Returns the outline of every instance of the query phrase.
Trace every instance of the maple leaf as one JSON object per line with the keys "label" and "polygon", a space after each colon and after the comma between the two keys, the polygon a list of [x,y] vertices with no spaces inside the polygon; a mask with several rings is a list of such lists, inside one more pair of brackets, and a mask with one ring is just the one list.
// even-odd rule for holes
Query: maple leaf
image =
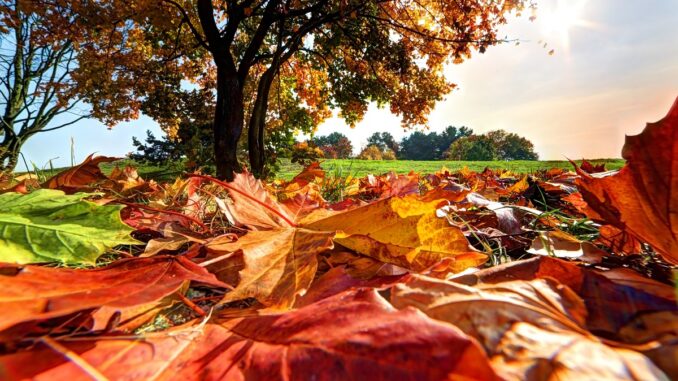
{"label": "maple leaf", "polygon": [[504,379],[517,380],[537,380],[548,379],[556,375],[567,379],[586,378],[625,380],[665,380],[665,375],[648,358],[639,353],[626,349],[609,346],[584,329],[587,313],[584,303],[569,288],[560,286],[554,279],[539,279],[531,281],[513,281],[472,287],[420,276],[415,276],[405,284],[395,284],[391,302],[398,308],[413,306],[435,319],[446,321],[455,324],[466,333],[478,339],[491,357],[494,368]]}
{"label": "maple leaf", "polygon": [[136,169],[128,165],[123,170],[116,166],[108,177],[108,182],[104,186],[112,189],[120,193],[127,194],[132,191],[141,192],[157,191],[157,186],[154,181],[147,182],[139,175]]}
{"label": "maple leaf", "polygon": [[595,173],[605,172],[606,171],[605,167],[605,163],[600,164],[596,165],[584,159],[581,163],[580,168],[584,171],[590,174]]}
{"label": "maple leaf", "polygon": [[225,183],[205,176],[197,176],[217,183],[228,190],[232,203],[220,202],[221,211],[225,213],[231,223],[241,226],[245,226],[252,230],[267,230],[284,227],[292,227],[296,226],[293,215],[289,210],[274,199],[261,183],[261,181],[256,179],[249,172],[245,172],[236,175],[233,181],[229,183]]}
{"label": "maple leaf", "polygon": [[[411,197],[387,199],[339,213],[323,210],[305,217],[300,221],[295,221],[289,210],[275,201],[262,185],[249,174],[238,174],[232,183],[215,182],[227,189],[233,202],[224,207],[234,222],[257,230],[248,232],[236,242],[218,240],[208,245],[208,249],[220,256],[242,249],[243,253],[244,269],[239,270],[240,278],[238,286],[224,301],[253,297],[271,308],[287,308],[293,304],[295,296],[307,288],[314,276],[317,266],[316,255],[332,247],[332,240],[364,255],[414,271],[428,270],[446,260],[447,264],[435,270],[445,272],[450,270],[457,271],[484,263],[487,258],[485,254],[473,251],[461,231],[435,215],[435,207],[445,200],[440,198],[434,199]],[[282,275],[287,267],[303,269],[301,278],[297,279],[295,274]],[[263,286],[255,282],[259,279],[267,279]],[[309,253],[301,252],[301,247]],[[229,268],[233,265],[226,263]]]}
{"label": "maple leaf", "polygon": [[83,162],[78,165],[63,171],[52,177],[42,184],[42,188],[53,189],[60,189],[68,194],[90,189],[93,184],[108,179],[101,171],[98,165],[102,163],[120,160],[119,158],[101,156],[93,157],[93,154],[87,157]]}
{"label": "maple leaf", "polygon": [[314,281],[306,294],[296,300],[295,307],[297,308],[317,302],[350,289],[359,288],[374,288],[380,290],[388,288],[398,283],[405,281],[409,278],[409,274],[405,274],[384,276],[374,276],[367,279],[360,279],[355,277],[342,266],[338,266],[331,269]]}
{"label": "maple leaf", "polygon": [[367,205],[312,221],[302,220],[301,223],[307,228],[315,230],[338,231],[335,241],[343,246],[386,263],[391,263],[415,272],[424,272],[444,260],[448,261],[448,269],[457,272],[469,267],[479,265],[487,261],[487,256],[471,249],[463,233],[456,227],[450,226],[446,219],[436,217],[436,209],[444,199],[432,199],[421,198],[413,196],[395,197],[378,201]]}
{"label": "maple leaf", "polygon": [[113,310],[118,310],[154,302],[175,292],[187,281],[195,281],[217,287],[230,287],[218,280],[204,269],[182,256],[157,256],[150,258],[133,258],[120,260],[108,266],[89,270],[33,266],[19,266],[7,264],[0,265],[0,307],[4,312],[0,316],[0,331],[22,322],[47,319],[67,315],[75,312],[107,306]]}
{"label": "maple leaf", "polygon": [[71,341],[44,340],[32,349],[0,357],[0,368],[9,379],[70,379],[85,376],[122,380],[141,379],[167,380],[184,379],[214,379],[231,380],[254,379],[277,380],[318,380],[361,379],[368,375],[373,380],[421,379],[432,380],[498,380],[486,356],[476,342],[451,325],[437,322],[412,309],[396,311],[373,290],[361,289],[342,293],[287,313],[268,316],[211,321],[204,324],[193,324],[146,336],[141,340],[121,338],[114,340],[100,340],[94,337]]}
{"label": "maple leaf", "polygon": [[[253,297],[263,304],[274,309],[285,309],[292,306],[297,295],[306,291],[313,280],[318,266],[317,254],[333,248],[334,232],[321,232],[298,228],[263,231],[251,231],[233,243],[231,238],[213,240],[206,245],[208,251],[217,255],[223,255],[241,250],[243,254],[244,268],[239,271],[240,280],[236,288],[224,296],[222,303]],[[218,264],[214,271],[219,271]]]}
{"label": "maple leaf", "polygon": [[642,243],[634,236],[611,225],[604,225],[599,228],[599,235],[596,242],[609,247],[614,253],[621,254],[639,254],[643,252]]}
{"label": "maple leaf", "polygon": [[641,241],[649,243],[663,258],[674,264],[678,264],[678,197],[674,194],[678,186],[678,98],[666,117],[655,123],[648,123],[643,132],[635,136],[627,136],[622,155],[627,161],[625,165],[618,173],[610,174],[591,175],[577,168],[580,178],[577,182],[584,199],[590,207],[608,223],[635,236]]}

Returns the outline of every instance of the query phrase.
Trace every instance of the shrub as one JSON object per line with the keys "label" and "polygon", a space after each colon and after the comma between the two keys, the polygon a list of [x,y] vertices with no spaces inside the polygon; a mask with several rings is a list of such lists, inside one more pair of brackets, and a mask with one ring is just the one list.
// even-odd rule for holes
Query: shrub
{"label": "shrub", "polygon": [[305,166],[311,164],[319,159],[324,157],[323,151],[311,143],[307,142],[301,142],[294,145],[292,149],[292,153],[291,158],[292,163],[297,163]]}
{"label": "shrub", "polygon": [[365,160],[381,160],[383,159],[382,154],[382,152],[377,145],[370,145],[363,149],[359,155],[358,154],[358,159]]}
{"label": "shrub", "polygon": [[386,148],[382,153],[382,160],[396,160],[396,155],[394,151],[390,149]]}

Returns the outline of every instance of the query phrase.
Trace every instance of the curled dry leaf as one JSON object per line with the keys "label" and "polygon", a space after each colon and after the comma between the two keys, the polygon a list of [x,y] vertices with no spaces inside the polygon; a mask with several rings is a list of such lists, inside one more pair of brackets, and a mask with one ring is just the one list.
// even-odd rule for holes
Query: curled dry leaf
{"label": "curled dry leaf", "polygon": [[577,168],[581,177],[577,182],[584,199],[590,207],[608,223],[635,236],[641,241],[649,243],[660,255],[673,264],[678,264],[678,198],[675,193],[678,188],[678,98],[666,117],[655,123],[649,123],[640,135],[627,136],[622,155],[628,162],[618,173],[601,176],[591,175]]}
{"label": "curled dry leaf", "polygon": [[513,280],[530,280],[542,278],[556,279],[574,291],[585,302],[588,312],[586,323],[587,329],[613,338],[621,328],[638,316],[659,311],[678,311],[678,307],[672,287],[642,276],[632,270],[623,268],[604,270],[579,266],[575,263],[551,257],[541,256],[525,260],[517,261],[478,271],[474,273],[455,278],[455,282],[467,285],[496,284]]}
{"label": "curled dry leaf", "polygon": [[132,340],[123,338],[108,340],[93,338],[72,342],[66,341],[41,343],[31,350],[0,357],[0,367],[7,379],[14,380],[30,378],[38,380],[68,379],[77,380],[95,376],[118,380],[152,379],[157,380],[199,379],[242,380],[337,380],[352,379],[389,380],[412,379],[439,380],[498,380],[479,344],[451,325],[435,321],[412,309],[396,311],[374,291],[365,289],[345,292],[285,314],[194,324]]}
{"label": "curled dry leaf", "polygon": [[560,380],[565,381],[598,380],[616,381],[625,380],[633,381],[670,380],[648,358],[641,354],[628,349],[611,347],[600,342],[572,332],[564,331],[552,331],[530,323],[518,322],[507,332],[495,349],[496,353],[492,358],[492,364],[500,375],[508,380]]}
{"label": "curled dry leaf", "polygon": [[527,251],[529,254],[551,256],[561,258],[575,258],[586,262],[595,263],[599,263],[602,257],[608,254],[588,242],[583,242],[571,235],[559,230],[553,231],[541,232],[533,241],[531,246]]}
{"label": "curled dry leaf", "polygon": [[0,308],[3,312],[0,316],[0,331],[22,322],[47,319],[62,316],[76,312],[105,306],[111,308],[111,312],[154,302],[177,291],[185,282],[194,281],[218,287],[229,287],[204,269],[181,256],[158,256],[150,258],[133,258],[120,260],[109,266],[88,270],[2,264],[0,268]]}
{"label": "curled dry leaf", "polygon": [[83,162],[76,166],[61,172],[44,182],[41,186],[48,189],[60,189],[69,194],[89,189],[96,183],[108,179],[101,171],[98,165],[101,163],[112,162],[120,159],[119,158],[100,156],[94,157],[90,154]]}
{"label": "curled dry leaf", "polygon": [[514,281],[474,287],[418,276],[403,284],[396,284],[392,293],[392,302],[397,308],[416,307],[433,318],[455,324],[465,332],[479,340],[491,357],[494,368],[503,377],[510,380],[587,379],[616,380],[667,380],[666,376],[646,357],[634,351],[609,346],[584,329],[587,313],[584,303],[573,291],[551,279],[539,279],[531,281]]}

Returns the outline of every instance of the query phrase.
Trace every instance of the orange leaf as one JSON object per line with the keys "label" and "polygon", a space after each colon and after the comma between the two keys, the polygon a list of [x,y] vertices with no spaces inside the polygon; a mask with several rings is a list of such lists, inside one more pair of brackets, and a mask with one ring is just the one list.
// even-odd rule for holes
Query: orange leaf
{"label": "orange leaf", "polygon": [[581,177],[577,182],[584,199],[590,208],[599,214],[607,223],[632,234],[642,241],[650,244],[663,258],[674,264],[678,264],[678,198],[675,193],[678,188],[678,98],[666,117],[655,123],[649,123],[640,135],[628,136],[621,155],[627,160],[626,165],[616,174],[598,177],[586,173],[580,169],[576,169]]}
{"label": "orange leaf", "polygon": [[122,337],[115,340],[99,340],[95,337],[72,341],[64,340],[50,346],[41,343],[29,350],[0,357],[0,368],[7,379],[78,380],[99,375],[114,380],[175,380],[179,379],[228,380],[308,380],[351,379],[390,380],[411,379],[434,380],[498,380],[485,354],[475,341],[467,337],[452,325],[437,322],[412,309],[396,311],[374,291],[362,289],[342,293],[288,313],[268,316],[227,320],[220,323],[194,324],[154,334],[135,340]]}
{"label": "orange leaf", "polygon": [[153,302],[175,292],[187,281],[196,281],[218,287],[228,287],[202,268],[183,257],[157,256],[150,258],[135,258],[120,260],[109,266],[90,270],[45,267],[32,265],[20,266],[6,264],[0,265],[0,308],[3,312],[0,316],[0,331],[22,322],[52,318],[66,315],[71,313],[104,306],[119,308],[127,308]]}
{"label": "orange leaf", "polygon": [[[268,231],[252,231],[233,242],[230,236],[223,240],[217,238],[206,245],[208,252],[225,255],[239,250],[243,251],[244,268],[239,271],[240,280],[236,288],[224,296],[223,303],[252,297],[268,307],[275,309],[285,309],[292,306],[297,295],[306,291],[314,279],[318,264],[317,255],[333,247],[333,232],[320,232],[303,229],[279,229]],[[215,264],[210,270],[219,272],[219,265]]]}

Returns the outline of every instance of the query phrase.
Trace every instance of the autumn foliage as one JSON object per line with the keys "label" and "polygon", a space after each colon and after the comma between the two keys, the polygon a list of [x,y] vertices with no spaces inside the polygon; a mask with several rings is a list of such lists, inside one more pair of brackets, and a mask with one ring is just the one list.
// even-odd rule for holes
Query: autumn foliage
{"label": "autumn foliage", "polygon": [[[678,307],[670,273],[676,258],[675,181],[678,103],[665,118],[628,139],[623,152],[628,164],[619,172],[606,172],[587,163],[572,171],[555,169],[524,176],[500,170],[397,174],[344,179],[342,199],[329,202],[323,193],[331,179],[316,162],[291,180],[263,183],[245,171],[229,182],[194,173],[166,185],[144,180],[130,167],[105,176],[97,166],[110,158],[90,157],[83,163],[41,184],[5,184],[0,203],[0,378],[10,380],[35,379],[159,380],[180,379],[320,379],[533,380],[556,379],[663,380],[677,378]],[[96,216],[96,228],[111,237],[88,246],[96,237],[75,233]],[[46,240],[59,255],[45,256]],[[5,234],[20,225],[22,233]],[[53,208],[64,203],[66,212]]]}

